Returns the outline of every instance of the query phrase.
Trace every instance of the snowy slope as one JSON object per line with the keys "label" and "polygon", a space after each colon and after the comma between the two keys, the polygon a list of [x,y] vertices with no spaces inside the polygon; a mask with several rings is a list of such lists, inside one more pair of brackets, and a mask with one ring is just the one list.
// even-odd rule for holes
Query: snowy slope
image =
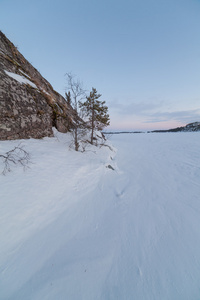
{"label": "snowy slope", "polygon": [[[32,156],[32,167],[25,172],[20,168],[13,168],[13,172],[0,177],[0,299],[18,299],[22,300],[33,299],[78,299],[114,299],[143,299],[147,300],[164,299],[200,299],[200,154],[200,133],[134,134],[114,135],[111,141],[117,152],[105,147],[99,149],[92,147],[82,154],[68,149],[68,135],[59,134],[58,138],[48,138],[41,140],[25,140],[23,143]],[[17,141],[0,142],[0,153],[5,152],[18,143]],[[114,167],[116,171],[106,168],[109,164]]]}

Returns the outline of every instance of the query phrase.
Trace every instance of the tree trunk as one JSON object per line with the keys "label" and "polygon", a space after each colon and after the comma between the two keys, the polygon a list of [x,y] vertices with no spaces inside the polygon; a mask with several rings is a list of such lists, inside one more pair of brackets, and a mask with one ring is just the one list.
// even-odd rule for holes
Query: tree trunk
{"label": "tree trunk", "polygon": [[74,107],[76,114],[76,118],[75,122],[76,122],[75,126],[74,139],[75,147],[75,151],[78,151],[79,146],[78,139],[78,131],[77,133],[78,129],[78,123],[77,125],[78,120],[76,119],[78,119],[77,104],[77,99],[75,94],[74,99]]}
{"label": "tree trunk", "polygon": [[78,139],[77,127],[75,127],[74,134],[74,139],[75,147],[75,151],[78,151],[79,146]]}
{"label": "tree trunk", "polygon": [[91,138],[91,143],[93,146],[93,140],[94,128],[92,124]]}
{"label": "tree trunk", "polygon": [[92,129],[91,134],[91,143],[93,146],[94,132],[94,104],[93,102],[92,114],[92,118],[91,131]]}

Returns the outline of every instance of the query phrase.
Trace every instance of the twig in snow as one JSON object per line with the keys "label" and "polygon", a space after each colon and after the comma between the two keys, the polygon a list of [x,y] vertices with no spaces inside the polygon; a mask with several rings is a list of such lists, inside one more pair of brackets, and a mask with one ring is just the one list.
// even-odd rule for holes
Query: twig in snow
{"label": "twig in snow", "polygon": [[0,158],[4,159],[3,160],[4,168],[2,172],[3,175],[6,175],[6,173],[11,171],[11,166],[14,165],[20,165],[25,169],[29,167],[29,166],[27,165],[31,163],[30,158],[30,154],[25,150],[23,145],[19,144],[19,145],[15,147],[11,150],[7,152],[4,154],[0,154]]}

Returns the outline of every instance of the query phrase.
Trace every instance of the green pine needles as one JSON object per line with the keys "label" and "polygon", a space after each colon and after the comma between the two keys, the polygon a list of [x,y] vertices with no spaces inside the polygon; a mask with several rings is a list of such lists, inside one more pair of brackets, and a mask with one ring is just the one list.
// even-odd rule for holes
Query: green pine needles
{"label": "green pine needles", "polygon": [[108,108],[105,104],[105,101],[100,101],[101,94],[98,94],[96,89],[94,87],[88,96],[82,86],[82,84],[74,75],[70,73],[66,73],[67,79],[67,92],[65,93],[67,104],[73,108],[74,112],[73,121],[73,125],[71,129],[72,136],[72,140],[75,150],[79,151],[82,144],[88,141],[87,134],[88,130],[91,131],[90,143],[94,145],[94,139],[98,145],[95,133],[97,131],[101,131],[102,129],[110,124],[110,120],[108,112]]}
{"label": "green pine needles", "polygon": [[92,87],[92,91],[91,91],[89,96],[86,97],[86,101],[84,102],[79,102],[80,107],[84,112],[87,118],[87,125],[90,130],[91,130],[91,144],[93,144],[94,138],[94,133],[96,130],[101,131],[102,129],[110,124],[110,120],[108,112],[108,108],[105,104],[105,101],[100,101],[99,99],[101,96],[101,94],[98,94],[96,89]]}

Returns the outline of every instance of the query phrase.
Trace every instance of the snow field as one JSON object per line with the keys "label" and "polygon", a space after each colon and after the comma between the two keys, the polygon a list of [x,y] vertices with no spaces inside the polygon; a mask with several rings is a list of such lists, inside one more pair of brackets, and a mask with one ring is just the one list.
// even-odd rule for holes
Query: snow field
{"label": "snow field", "polygon": [[[13,167],[13,171],[5,176],[0,176],[0,299],[53,299],[103,299],[123,300],[134,299],[154,300],[167,299],[200,299],[200,158],[199,154],[200,144],[200,133],[128,134],[113,135],[111,141],[114,147],[114,152],[107,147],[100,148],[90,147],[82,154],[68,149],[69,135],[56,133],[57,138],[46,138],[42,140],[24,140],[25,149],[31,154],[32,166],[25,172],[19,167]],[[0,152],[5,152],[17,145],[18,141],[0,142]],[[106,167],[110,164],[114,167],[114,171]]]}

